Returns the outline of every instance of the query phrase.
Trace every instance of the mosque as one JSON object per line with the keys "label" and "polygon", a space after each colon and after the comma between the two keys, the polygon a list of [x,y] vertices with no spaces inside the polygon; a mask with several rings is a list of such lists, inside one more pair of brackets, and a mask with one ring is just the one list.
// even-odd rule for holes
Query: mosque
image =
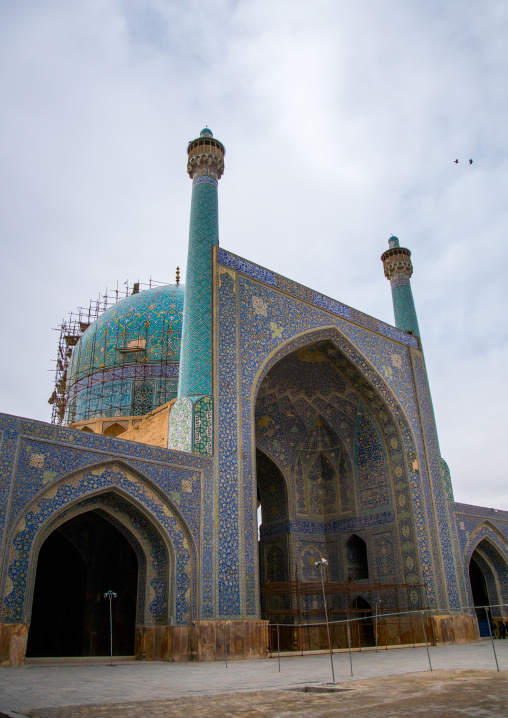
{"label": "mosque", "polygon": [[[226,652],[232,658],[265,658],[271,638],[270,624],[321,620],[323,608],[318,560],[326,558],[326,600],[334,620],[361,611],[367,619],[375,611],[424,611],[428,634],[435,643],[474,640],[485,630],[481,617],[503,617],[508,600],[508,512],[454,502],[450,473],[441,455],[411,284],[411,253],[392,235],[381,259],[393,295],[394,327],[219,247],[218,183],[224,171],[225,148],[206,127],[187,149],[192,194],[186,283],[139,288],[104,310],[63,329],[51,423],[0,414],[0,601],[0,665],[21,665],[30,657],[106,655],[109,651],[109,605],[113,616],[114,653],[149,660],[222,660]],[[396,639],[380,618],[387,642],[408,642],[400,632]]]}

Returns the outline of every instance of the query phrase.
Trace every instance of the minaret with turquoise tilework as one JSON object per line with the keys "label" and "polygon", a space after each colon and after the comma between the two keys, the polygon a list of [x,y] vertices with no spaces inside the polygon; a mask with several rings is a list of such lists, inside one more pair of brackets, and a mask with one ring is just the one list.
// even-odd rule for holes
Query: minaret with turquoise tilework
{"label": "minaret with turquoise tilework", "polygon": [[213,410],[212,387],[212,252],[219,240],[218,215],[218,181],[223,174],[225,149],[222,143],[213,138],[213,132],[208,128],[201,130],[200,137],[189,143],[187,170],[193,184],[191,206],[189,238],[178,390],[178,399],[171,412],[169,430],[169,448],[205,454],[212,454],[212,418]]}
{"label": "minaret with turquoise tilework", "polygon": [[410,282],[413,271],[410,250],[400,247],[398,237],[391,236],[389,240],[389,249],[380,257],[383,262],[385,275],[391,284],[395,321],[395,326],[399,329],[419,337],[420,333]]}

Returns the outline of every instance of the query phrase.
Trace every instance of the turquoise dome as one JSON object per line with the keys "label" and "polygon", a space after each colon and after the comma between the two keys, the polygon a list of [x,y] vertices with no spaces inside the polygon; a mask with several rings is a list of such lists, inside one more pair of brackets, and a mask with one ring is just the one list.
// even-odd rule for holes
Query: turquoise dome
{"label": "turquoise dome", "polygon": [[206,127],[200,131],[200,137],[213,137],[213,134],[211,130],[207,127]]}
{"label": "turquoise dome", "polygon": [[80,379],[100,371],[128,366],[179,362],[184,298],[184,287],[179,285],[166,285],[138,293],[120,301],[108,309],[93,323],[87,328],[74,348],[67,375],[67,387],[71,386]]}

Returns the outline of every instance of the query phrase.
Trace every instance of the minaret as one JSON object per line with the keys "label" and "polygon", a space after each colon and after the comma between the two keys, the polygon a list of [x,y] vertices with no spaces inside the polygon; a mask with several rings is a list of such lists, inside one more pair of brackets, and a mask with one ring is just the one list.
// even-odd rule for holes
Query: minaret
{"label": "minaret", "polygon": [[212,250],[219,242],[218,215],[218,181],[223,174],[225,149],[222,143],[213,138],[213,133],[208,127],[201,131],[199,138],[189,142],[187,170],[192,182],[192,192],[188,252],[178,390],[178,399],[171,413],[169,432],[169,448],[208,454],[212,453],[211,423],[213,406],[212,391]]}
{"label": "minaret", "polygon": [[411,260],[411,253],[409,249],[401,248],[397,236],[391,236],[388,241],[389,248],[381,257],[384,267],[385,276],[390,280],[394,310],[395,326],[399,329],[419,337],[420,333],[410,282],[413,271]]}

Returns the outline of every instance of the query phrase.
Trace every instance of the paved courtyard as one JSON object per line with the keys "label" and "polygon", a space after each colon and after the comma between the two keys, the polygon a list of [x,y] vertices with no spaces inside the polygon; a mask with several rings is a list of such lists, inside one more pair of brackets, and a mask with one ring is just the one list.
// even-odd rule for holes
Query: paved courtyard
{"label": "paved courtyard", "polygon": [[[0,669],[0,710],[42,718],[92,718],[106,716],[113,718],[144,718],[170,716],[231,716],[245,718],[267,716],[312,716],[353,715],[357,718],[374,718],[416,715],[450,718],[458,716],[508,716],[508,641],[495,641],[501,673],[497,672],[491,641],[485,640],[480,643],[445,647],[430,647],[431,673],[425,647],[352,653],[353,677],[348,653],[334,654],[335,686],[329,685],[332,680],[329,654],[282,658],[280,673],[277,659],[224,663],[147,663],[123,661],[111,666],[104,664],[82,664],[28,665],[20,669]],[[304,687],[343,689],[332,693],[301,692]]]}

